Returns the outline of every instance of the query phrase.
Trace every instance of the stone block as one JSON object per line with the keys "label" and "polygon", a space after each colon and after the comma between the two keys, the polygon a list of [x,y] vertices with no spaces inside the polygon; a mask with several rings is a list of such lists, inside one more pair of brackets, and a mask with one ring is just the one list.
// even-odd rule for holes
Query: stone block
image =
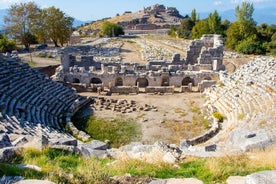
{"label": "stone block", "polygon": [[11,141],[10,140],[8,135],[6,134],[1,134],[0,137],[0,149],[3,148],[7,147],[11,147],[12,145]]}
{"label": "stone block", "polygon": [[246,175],[245,184],[276,184],[276,170],[271,170],[273,171],[263,171],[251,174],[247,176]]}
{"label": "stone block", "polygon": [[58,139],[50,139],[49,141],[50,145],[64,145],[73,146],[77,146],[77,139],[73,138],[60,138]]}

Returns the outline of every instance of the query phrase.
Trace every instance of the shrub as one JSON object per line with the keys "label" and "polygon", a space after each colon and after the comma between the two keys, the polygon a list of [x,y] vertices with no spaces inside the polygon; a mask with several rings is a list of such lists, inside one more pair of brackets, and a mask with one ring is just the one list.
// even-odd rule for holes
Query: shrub
{"label": "shrub", "polygon": [[221,113],[217,112],[214,112],[213,115],[214,118],[218,119],[219,122],[223,122],[224,118],[224,117]]}
{"label": "shrub", "polygon": [[104,22],[102,27],[101,30],[101,34],[104,36],[108,36],[110,37],[122,35],[124,34],[123,28],[120,25],[106,21],[107,22]]}
{"label": "shrub", "polygon": [[237,45],[236,49],[239,53],[248,54],[265,54],[265,49],[261,43],[261,42],[258,41],[253,39],[247,39],[242,41]]}

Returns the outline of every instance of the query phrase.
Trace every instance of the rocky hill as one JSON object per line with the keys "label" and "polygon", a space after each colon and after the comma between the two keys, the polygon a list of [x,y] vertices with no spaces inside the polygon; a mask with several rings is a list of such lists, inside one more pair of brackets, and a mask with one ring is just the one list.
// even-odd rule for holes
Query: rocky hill
{"label": "rocky hill", "polygon": [[120,24],[125,29],[147,30],[162,28],[168,28],[172,25],[178,25],[180,24],[183,17],[176,8],[172,7],[166,7],[162,5],[157,4],[152,6],[144,8],[143,10],[139,10],[138,12],[130,12],[126,11],[124,14],[116,16],[117,17],[103,19],[95,22],[80,29],[85,31],[90,30],[95,30],[100,29],[103,22],[107,21]]}

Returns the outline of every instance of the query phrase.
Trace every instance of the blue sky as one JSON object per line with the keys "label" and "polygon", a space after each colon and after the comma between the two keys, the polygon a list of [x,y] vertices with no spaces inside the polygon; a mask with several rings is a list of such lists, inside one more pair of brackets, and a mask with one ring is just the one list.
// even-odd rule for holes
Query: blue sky
{"label": "blue sky", "polygon": [[[114,17],[117,13],[121,14],[126,11],[130,11],[135,12],[151,5],[156,4],[162,4],[168,7],[175,7],[179,10],[182,15],[190,14],[191,10],[195,8],[197,12],[213,12],[214,10],[223,11],[236,8],[235,7],[239,4],[244,0],[32,0],[42,8],[53,6],[59,8],[64,12],[69,15],[77,19],[82,20],[97,20],[106,17]],[[264,8],[269,7],[275,8],[276,13],[276,0],[251,0],[248,2],[253,2],[255,9],[260,8]],[[0,0],[0,9],[8,8],[11,4],[30,1],[28,0]]]}

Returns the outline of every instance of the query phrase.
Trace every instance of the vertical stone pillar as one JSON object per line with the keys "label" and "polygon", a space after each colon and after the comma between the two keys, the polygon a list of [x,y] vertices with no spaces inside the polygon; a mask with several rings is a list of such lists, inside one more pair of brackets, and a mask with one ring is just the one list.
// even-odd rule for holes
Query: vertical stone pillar
{"label": "vertical stone pillar", "polygon": [[61,57],[61,64],[63,67],[64,71],[69,72],[70,62],[69,54],[65,51],[64,51]]}
{"label": "vertical stone pillar", "polygon": [[101,69],[102,73],[105,73],[105,68],[104,64],[101,64]]}
{"label": "vertical stone pillar", "polygon": [[189,91],[192,91],[192,83],[189,83],[188,86]]}
{"label": "vertical stone pillar", "polygon": [[125,73],[126,69],[126,66],[121,66],[121,72],[119,73]]}
{"label": "vertical stone pillar", "polygon": [[218,60],[213,60],[212,66],[212,70],[217,71],[218,69]]}

